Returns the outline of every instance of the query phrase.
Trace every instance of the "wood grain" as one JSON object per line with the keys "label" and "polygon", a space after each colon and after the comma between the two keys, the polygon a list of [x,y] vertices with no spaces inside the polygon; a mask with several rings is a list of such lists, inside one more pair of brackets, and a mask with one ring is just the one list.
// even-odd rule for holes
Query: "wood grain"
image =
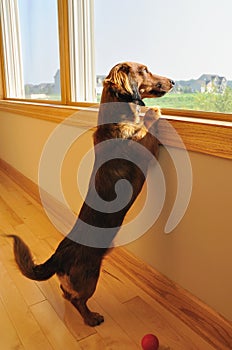
{"label": "wood grain", "polygon": [[184,117],[189,117],[197,119],[205,119],[209,120],[222,121],[226,122],[228,121],[232,122],[232,114],[230,113],[221,113],[211,112],[192,110],[177,109],[171,108],[162,108],[162,114],[165,115],[172,115]]}
{"label": "wood grain", "polygon": [[68,9],[68,1],[58,0],[58,8],[59,38],[60,60],[60,67],[63,67],[60,70],[61,92],[61,98],[63,104],[69,104],[71,101],[70,75],[70,67],[69,36]]}
{"label": "wood grain", "polygon": [[221,125],[219,126],[217,125],[194,122],[171,120],[168,121],[170,125],[161,121],[159,123],[159,134],[163,144],[169,146],[180,148],[184,148],[176,136],[176,133],[181,137],[185,147],[188,151],[192,151],[215,156],[223,158],[232,159],[232,122],[230,127]]}
{"label": "wood grain", "polygon": [[[0,99],[4,99],[2,98],[6,97],[6,83],[5,74],[4,57],[3,40],[1,39],[0,42],[0,58],[1,56],[0,63]],[[1,25],[0,30],[0,38],[1,38],[3,38],[2,27]]]}

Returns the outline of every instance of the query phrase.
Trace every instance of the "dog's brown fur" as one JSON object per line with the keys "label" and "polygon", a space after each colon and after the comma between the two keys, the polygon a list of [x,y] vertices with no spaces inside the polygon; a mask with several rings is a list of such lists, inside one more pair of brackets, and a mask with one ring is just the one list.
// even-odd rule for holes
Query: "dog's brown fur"
{"label": "dog's brown fur", "polygon": [[[140,118],[138,109],[145,104],[141,100],[146,97],[160,97],[171,89],[174,82],[166,78],[151,74],[144,65],[131,62],[126,62],[114,66],[106,78],[104,84],[99,113],[99,121],[97,129],[94,135],[95,153],[95,162],[86,199],[80,211],[76,224],[68,236],[62,240],[54,254],[43,264],[38,265],[34,263],[29,249],[20,237],[14,235],[10,235],[14,240],[14,249],[15,259],[21,272],[28,278],[36,280],[46,280],[56,273],[60,281],[64,297],[69,300],[78,310],[87,324],[91,326],[98,325],[105,320],[102,315],[90,311],[86,305],[87,301],[94,293],[100,272],[101,263],[122,223],[126,214],[141,190],[144,183],[148,165],[153,156],[157,157],[158,147],[158,140],[153,136],[160,113],[159,108],[147,109],[144,119]],[[91,207],[89,203],[94,201],[95,194],[94,189],[103,200],[109,203],[116,198],[115,184],[122,179],[128,180],[132,187],[132,196],[128,198],[126,206],[115,212],[102,212]],[[87,237],[94,238],[95,231],[87,232],[86,223],[90,227],[105,228],[105,234],[102,241],[95,247],[79,243],[81,239]],[[121,140],[115,150],[115,144],[111,149],[98,147],[104,141],[114,139]],[[112,158],[99,167],[100,161],[104,155],[104,151],[112,154]],[[145,147],[149,152],[142,151],[143,147],[137,148],[134,141]],[[122,153],[122,158],[118,159],[118,151]],[[137,160],[135,165],[133,159]]]}

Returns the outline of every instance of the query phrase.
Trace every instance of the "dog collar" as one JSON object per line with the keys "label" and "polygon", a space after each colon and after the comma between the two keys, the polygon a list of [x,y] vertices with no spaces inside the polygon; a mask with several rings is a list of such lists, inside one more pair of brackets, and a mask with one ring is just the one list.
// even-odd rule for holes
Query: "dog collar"
{"label": "dog collar", "polygon": [[136,98],[138,99],[134,99],[133,102],[134,103],[140,106],[145,106],[145,103],[141,100],[143,99]]}

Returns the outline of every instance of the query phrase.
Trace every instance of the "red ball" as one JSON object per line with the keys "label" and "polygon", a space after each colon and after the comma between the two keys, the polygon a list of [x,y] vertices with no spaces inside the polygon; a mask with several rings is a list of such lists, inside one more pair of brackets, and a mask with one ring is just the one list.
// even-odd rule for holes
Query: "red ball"
{"label": "red ball", "polygon": [[142,348],[144,350],[157,350],[159,347],[159,341],[157,337],[155,335],[151,334],[148,334],[143,337],[141,342]]}

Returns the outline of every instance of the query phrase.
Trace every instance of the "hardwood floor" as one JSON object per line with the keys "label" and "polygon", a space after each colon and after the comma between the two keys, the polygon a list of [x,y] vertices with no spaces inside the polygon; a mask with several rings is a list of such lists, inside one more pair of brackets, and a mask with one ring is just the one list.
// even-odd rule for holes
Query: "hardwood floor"
{"label": "hardwood floor", "polygon": [[[165,308],[131,280],[112,262],[112,257],[106,257],[103,266],[97,289],[89,304],[91,308],[104,315],[105,321],[102,325],[92,328],[84,324],[80,316],[69,302],[64,299],[60,290],[58,280],[55,276],[44,282],[35,282],[27,279],[20,274],[14,262],[12,248],[12,241],[0,236],[0,349],[7,350],[62,349],[102,350],[107,349],[118,350],[141,349],[140,343],[143,336],[148,333],[153,333],[157,335],[160,341],[160,350],[216,350],[213,346],[209,344],[184,323]],[[31,249],[37,262],[42,262],[49,257],[63,237],[50,223],[39,204],[4,174],[0,170],[0,233],[15,233],[22,236]]]}

